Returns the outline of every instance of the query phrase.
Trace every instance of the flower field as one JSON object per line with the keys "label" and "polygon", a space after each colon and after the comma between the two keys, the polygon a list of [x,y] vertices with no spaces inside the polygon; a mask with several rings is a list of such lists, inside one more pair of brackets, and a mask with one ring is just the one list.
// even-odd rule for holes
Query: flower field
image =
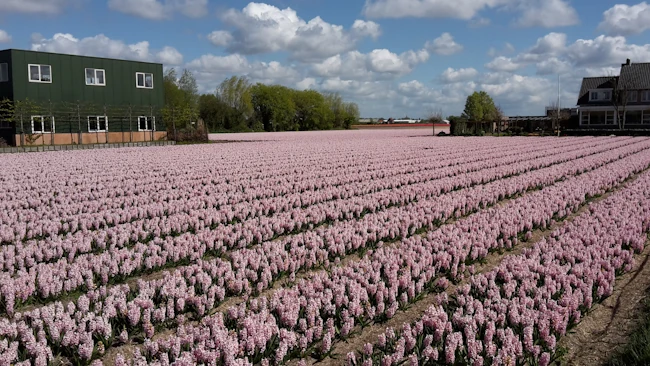
{"label": "flower field", "polygon": [[[634,137],[522,138],[433,138],[415,130],[223,135],[225,140],[247,141],[204,145],[32,153],[1,156],[0,232],[0,365],[96,364],[113,365],[249,365],[310,364],[321,360],[335,364],[366,365],[432,364],[511,365],[548,365],[556,356],[557,341],[597,303],[612,293],[617,276],[631,270],[636,254],[643,252],[650,224],[650,139]],[[409,319],[398,327],[384,327],[379,337],[366,336],[368,329],[385,325],[399,313]],[[502,260],[496,267],[482,273],[477,266],[496,254]],[[435,304],[423,312],[413,306],[427,296],[435,296]],[[355,339],[356,350],[339,355],[336,347]],[[528,247],[520,253],[510,252],[524,244]]]}

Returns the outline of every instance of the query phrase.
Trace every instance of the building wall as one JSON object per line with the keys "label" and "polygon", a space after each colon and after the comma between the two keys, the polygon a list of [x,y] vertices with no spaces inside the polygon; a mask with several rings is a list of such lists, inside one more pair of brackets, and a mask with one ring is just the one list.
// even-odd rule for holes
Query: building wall
{"label": "building wall", "polygon": [[0,100],[5,99],[13,100],[13,86],[12,88],[13,78],[11,77],[12,67],[11,58],[11,54],[10,50],[0,51],[0,63],[7,63],[9,68],[9,82],[0,82]]}
{"label": "building wall", "polygon": [[167,132],[163,131],[149,131],[145,132],[131,131],[126,132],[90,133],[60,133],[33,135],[36,138],[30,142],[27,137],[23,135],[24,143],[21,142],[21,134],[15,135],[16,141],[16,146],[30,146],[53,145],[86,144],[94,144],[132,142],[159,141],[167,139]]}
{"label": "building wall", "polygon": [[[17,50],[10,50],[12,63],[13,97],[17,100],[29,100],[35,103],[38,107],[26,112],[22,123],[17,123],[17,132],[31,133],[30,114],[54,115],[56,132],[83,132],[88,132],[88,116],[107,115],[109,132],[137,131],[137,116],[154,116],[156,120],[156,130],[164,132],[165,128],[161,113],[164,103],[163,72],[162,65],[140,62]],[[29,64],[42,64],[51,66],[51,83],[29,82]],[[103,69],[105,73],[105,86],[86,85],[85,68]],[[136,72],[153,73],[153,89],[136,88]]]}

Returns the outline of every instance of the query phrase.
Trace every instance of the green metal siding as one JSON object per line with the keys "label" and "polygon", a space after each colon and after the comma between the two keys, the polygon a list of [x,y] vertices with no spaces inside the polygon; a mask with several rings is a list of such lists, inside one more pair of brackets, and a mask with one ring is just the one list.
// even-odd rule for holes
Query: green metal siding
{"label": "green metal siding", "polygon": [[13,87],[12,83],[13,83],[12,71],[11,58],[11,54],[10,50],[0,51],[0,63],[7,63],[9,68],[9,82],[0,82],[0,100],[4,99],[8,99],[13,100]]}
{"label": "green metal siding", "polygon": [[[77,132],[80,124],[83,132],[88,132],[87,117],[105,114],[109,117],[109,132],[137,130],[137,115],[152,115],[156,117],[156,130],[161,131],[166,130],[160,113],[164,105],[163,70],[161,64],[49,53],[18,50],[10,50],[13,67],[13,91],[16,100],[30,100],[38,104],[42,114],[50,114],[55,116],[56,132]],[[30,82],[28,64],[51,65],[51,83]],[[85,68],[105,69],[105,86],[85,85]],[[153,89],[136,88],[136,72],[153,73]],[[25,133],[32,132],[25,126]],[[132,122],[128,123],[130,114]]]}

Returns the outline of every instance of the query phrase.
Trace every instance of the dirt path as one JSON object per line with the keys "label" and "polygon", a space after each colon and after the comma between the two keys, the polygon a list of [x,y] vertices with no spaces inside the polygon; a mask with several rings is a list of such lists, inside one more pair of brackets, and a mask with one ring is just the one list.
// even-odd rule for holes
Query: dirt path
{"label": "dirt path", "polygon": [[568,352],[558,364],[576,366],[596,366],[604,364],[613,354],[627,344],[630,335],[634,330],[643,307],[643,301],[648,295],[648,289],[650,289],[650,241],[648,241],[643,252],[635,257],[635,265],[633,270],[617,278],[613,294],[601,303],[595,305],[592,309],[571,332],[561,339],[558,346],[567,348]]}

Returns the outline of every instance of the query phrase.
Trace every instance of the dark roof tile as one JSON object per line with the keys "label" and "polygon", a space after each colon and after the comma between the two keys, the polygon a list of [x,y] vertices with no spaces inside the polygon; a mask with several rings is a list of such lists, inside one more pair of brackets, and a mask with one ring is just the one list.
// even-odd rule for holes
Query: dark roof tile
{"label": "dark roof tile", "polygon": [[580,105],[589,103],[588,95],[589,89],[610,88],[614,88],[618,79],[618,76],[605,76],[603,77],[587,77],[583,78],[578,100],[577,104]]}
{"label": "dark roof tile", "polygon": [[650,63],[633,63],[629,65],[624,65],[621,67],[619,88],[628,88],[629,90],[642,89],[650,89]]}

